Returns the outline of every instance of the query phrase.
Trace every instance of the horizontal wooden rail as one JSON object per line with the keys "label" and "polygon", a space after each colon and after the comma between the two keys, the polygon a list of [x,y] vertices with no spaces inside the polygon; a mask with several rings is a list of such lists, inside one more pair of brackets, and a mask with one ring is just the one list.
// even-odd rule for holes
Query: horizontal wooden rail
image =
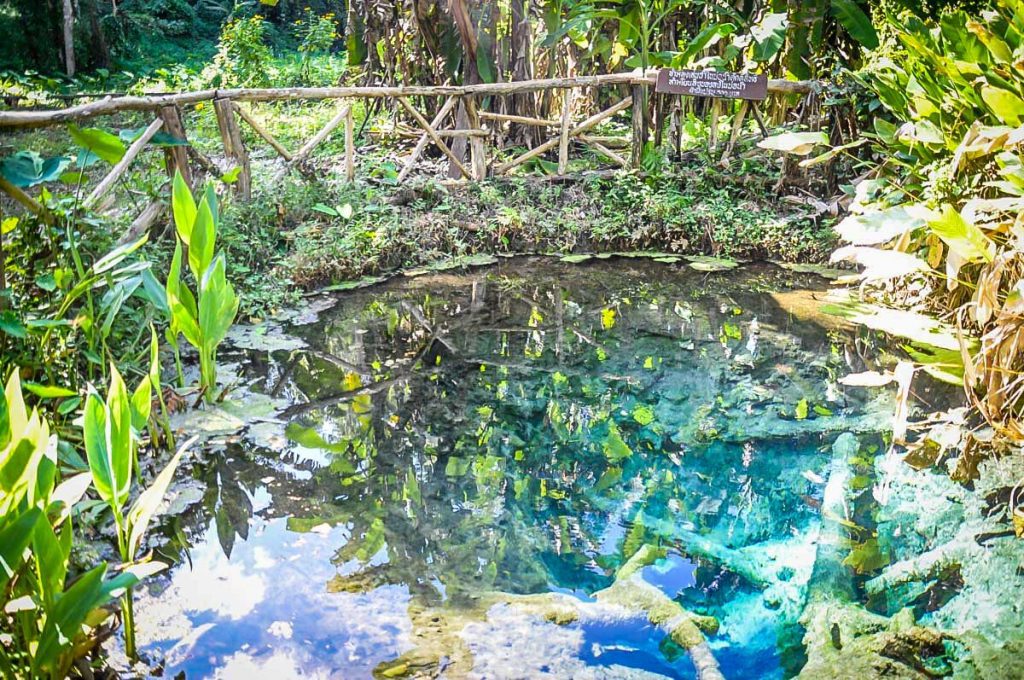
{"label": "horizontal wooden rail", "polygon": [[[252,188],[250,158],[237,119],[243,120],[284,159],[272,177],[276,184],[293,168],[306,165],[314,150],[343,124],[345,133],[344,176],[349,183],[356,180],[356,153],[353,115],[354,99],[387,98],[399,105],[422,129],[418,141],[397,178],[400,184],[410,173],[430,141],[449,161],[449,176],[479,181],[491,174],[501,175],[556,148],[558,176],[568,173],[570,148],[579,141],[619,167],[639,167],[647,132],[646,126],[648,94],[657,79],[658,70],[636,71],[626,73],[456,86],[349,87],[258,89],[220,89],[152,96],[128,96],[105,99],[60,110],[0,110],[0,128],[35,128],[132,111],[151,114],[155,118],[129,148],[122,159],[85,199],[84,206],[96,209],[160,129],[187,142],[186,132],[181,119],[182,107],[209,101],[215,110],[228,170],[217,165],[192,146],[173,145],[164,150],[166,168],[172,177],[178,172],[191,184],[190,157],[212,177],[234,171],[234,189],[242,200],[249,200]],[[340,99],[335,116],[294,154],[280,144],[240,102],[328,101]],[[483,111],[479,108],[481,98],[552,90],[563,89],[559,121]],[[504,162],[487,152],[486,141],[502,122],[557,129],[557,135]],[[579,123],[574,123],[577,88],[618,87],[633,93]],[[595,126],[632,107],[633,138],[592,134]],[[31,212],[48,217],[47,207],[24,191],[0,177],[0,190]],[[821,89],[817,81],[768,80],[768,92],[778,94],[807,94]],[[440,97],[446,100],[430,121],[415,107],[413,97]],[[760,124],[757,108],[744,102],[735,120],[725,157],[732,151],[748,108]],[[161,206],[151,205],[136,221],[131,231],[148,229],[165,212]],[[714,100],[711,117],[717,120],[721,100]],[[442,128],[447,118],[454,117],[454,129]],[[631,148],[630,159],[612,148]],[[499,125],[488,126],[481,121],[491,121]]]}
{"label": "horizontal wooden rail", "polygon": [[[110,98],[56,110],[0,111],[0,126],[17,128],[38,127],[131,111],[156,111],[168,106],[181,106],[219,99],[254,102],[337,99],[342,98],[402,98],[432,96],[502,96],[556,89],[617,86],[654,85],[657,71],[650,71],[645,75],[635,71],[626,73],[454,86],[407,86],[323,87],[215,89],[156,96],[130,96]],[[768,80],[768,92],[778,94],[807,94],[815,90],[817,83],[812,81]]]}

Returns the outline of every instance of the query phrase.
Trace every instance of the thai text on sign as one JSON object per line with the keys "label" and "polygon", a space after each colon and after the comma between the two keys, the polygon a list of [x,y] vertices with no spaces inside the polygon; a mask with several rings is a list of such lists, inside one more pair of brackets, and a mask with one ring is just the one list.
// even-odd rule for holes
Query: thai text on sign
{"label": "thai text on sign", "polygon": [[756,100],[764,100],[767,96],[767,76],[763,75],[731,72],[682,70],[662,69],[659,73],[655,92],[696,96]]}

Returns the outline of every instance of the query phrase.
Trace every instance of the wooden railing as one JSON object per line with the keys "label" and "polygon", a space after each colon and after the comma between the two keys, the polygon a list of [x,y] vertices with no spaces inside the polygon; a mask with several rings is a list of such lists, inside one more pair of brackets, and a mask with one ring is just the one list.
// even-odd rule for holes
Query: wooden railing
{"label": "wooden railing", "polygon": [[[620,168],[639,161],[638,126],[633,126],[632,157],[628,160],[607,146],[603,139],[587,134],[598,124],[646,100],[645,92],[654,84],[658,73],[626,73],[458,86],[326,87],[217,89],[148,96],[117,96],[54,110],[0,110],[0,128],[17,129],[38,128],[127,112],[150,112],[156,117],[131,145],[122,159],[86,198],[85,205],[96,206],[130,167],[137,155],[159,130],[188,141],[181,114],[181,107],[211,101],[217,117],[225,159],[239,170],[235,188],[240,198],[249,199],[252,189],[250,162],[238,121],[243,121],[285,161],[275,176],[275,181],[308,158],[314,149],[344,123],[345,145],[345,177],[351,181],[355,176],[356,158],[351,100],[384,98],[396,102],[423,130],[398,178],[400,183],[408,177],[428,143],[433,143],[465,179],[480,180],[490,175],[499,175],[558,147],[558,174],[566,173],[570,140],[581,142]],[[293,154],[266,129],[244,103],[343,100],[337,114]],[[478,110],[477,98],[512,95],[566,89],[561,118],[557,121]],[[486,141],[492,132],[481,121],[535,126],[543,130],[557,128],[557,134],[515,158],[496,164],[488,163]],[[574,93],[581,88],[628,87],[633,94],[575,124],[572,119]],[[191,184],[190,158],[209,172],[221,170],[195,149],[177,146],[165,149],[167,172],[180,171]],[[816,84],[806,81],[769,80],[768,91],[773,94],[807,94],[814,90]],[[0,189],[34,213],[44,209],[36,200],[0,177]],[[409,100],[418,97],[441,98],[445,100],[430,121]],[[469,166],[445,140],[468,138]],[[451,130],[441,128],[448,117],[465,121]],[[642,110],[634,110],[634,119],[644,118]],[[745,101],[740,109],[744,114],[748,105]],[[452,116],[458,107],[463,116]]]}

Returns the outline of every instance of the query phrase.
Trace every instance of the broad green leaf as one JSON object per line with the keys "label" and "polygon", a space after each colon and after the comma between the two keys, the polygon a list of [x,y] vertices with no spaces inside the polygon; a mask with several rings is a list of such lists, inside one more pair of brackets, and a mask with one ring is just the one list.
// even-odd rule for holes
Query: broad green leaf
{"label": "broad green leaf", "polygon": [[832,9],[838,20],[851,36],[864,47],[870,50],[878,49],[879,43],[878,36],[869,16],[862,10],[855,0],[832,0]]}
{"label": "broad green leaf", "polygon": [[186,245],[190,244],[192,229],[197,213],[197,207],[191,191],[180,172],[176,170],[172,185],[172,211],[177,232],[180,238]]}
{"label": "broad green leaf", "polygon": [[788,132],[761,140],[757,145],[761,148],[802,156],[810,154],[816,146],[828,144],[828,136],[823,132]]}
{"label": "broad green leaf", "polygon": [[102,399],[93,391],[87,398],[84,411],[83,432],[87,458],[94,485],[101,499],[109,504],[113,503],[115,483],[112,460],[107,441],[107,409]]}
{"label": "broad green leaf", "polygon": [[96,275],[103,274],[114,269],[126,259],[128,255],[132,254],[148,242],[149,235],[147,234],[132,242],[124,244],[113,249],[94,263],[92,267],[92,273]]}
{"label": "broad green leaf", "polygon": [[133,505],[127,516],[127,521],[129,534],[128,543],[128,554],[130,559],[135,559],[145,533],[152,518],[162,501],[172,480],[178,465],[185,452],[194,444],[197,438],[193,437],[181,447],[151,484],[139,497]]}
{"label": "broad green leaf", "polygon": [[842,240],[858,246],[877,245],[889,242],[909,231],[925,226],[925,221],[919,217],[910,214],[904,206],[896,206],[884,210],[861,214],[848,216],[836,226],[836,231]]}
{"label": "broad green leaf", "polygon": [[219,213],[218,202],[214,185],[212,182],[208,182],[205,188],[204,195],[205,201],[210,211],[213,221],[215,234],[220,225],[220,217]]}
{"label": "broad green leaf", "polygon": [[192,229],[188,252],[189,266],[197,282],[201,281],[205,275],[213,259],[215,244],[215,229],[214,220],[208,202],[204,200],[200,203]]}
{"label": "broad green leaf", "polygon": [[796,405],[795,410],[795,418],[799,420],[807,419],[809,411],[808,406],[808,402],[806,398],[802,398]]}
{"label": "broad green leaf", "polygon": [[51,497],[51,502],[63,504],[62,518],[69,515],[73,506],[79,502],[83,497],[91,484],[92,478],[91,474],[87,472],[83,472],[66,479],[61,482],[54,491]]}
{"label": "broad green leaf", "polygon": [[97,128],[88,128],[82,129],[75,125],[69,125],[69,133],[76,144],[109,163],[115,164],[120,161],[126,151],[124,143],[116,136],[104,130]]}
{"label": "broad green leaf", "polygon": [[5,388],[5,393],[7,408],[7,416],[11,435],[11,439],[17,439],[21,437],[28,424],[28,413],[24,401],[19,372],[16,368],[11,373]]}
{"label": "broad green leaf", "polygon": [[863,145],[869,141],[865,137],[833,148],[828,151],[813,158],[807,159],[800,161],[799,165],[804,168],[815,167],[830,161],[844,152]]}
{"label": "broad green leaf", "polygon": [[678,69],[685,68],[691,64],[695,58],[706,48],[717,43],[722,38],[735,33],[736,27],[733,23],[716,23],[705,27],[688,43],[686,47],[678,56],[673,58],[671,66]]}
{"label": "broad green leaf", "polygon": [[[59,539],[50,523],[46,521],[38,521],[35,526],[33,538],[33,551],[40,590],[46,610],[50,609],[63,592],[64,588],[64,582],[67,572],[67,562],[62,545],[68,538]],[[64,536],[70,537],[70,523],[66,523],[61,531]]]}
{"label": "broad green leaf", "polygon": [[12,503],[18,503],[29,487],[31,473],[35,470],[42,453],[33,438],[16,439],[15,444],[7,450],[6,456],[0,463],[0,491],[9,496]]}
{"label": "broad green leaf", "polygon": [[12,184],[21,188],[29,188],[40,184],[58,179],[70,162],[70,158],[61,156],[43,159],[39,154],[31,151],[20,151],[0,161],[0,174]]}
{"label": "broad green leaf", "polygon": [[93,610],[109,601],[113,587],[122,587],[136,583],[138,578],[130,574],[123,574],[104,584],[103,579],[106,573],[107,565],[102,563],[84,574],[72,585],[48,612],[36,653],[37,670],[47,673],[54,672],[63,651],[75,643],[88,616]]}
{"label": "broad green leaf", "polygon": [[44,385],[32,382],[25,382],[24,386],[26,390],[34,394],[41,399],[46,400],[51,399],[72,397],[77,395],[77,392],[60,386]]}
{"label": "broad green leaf", "polygon": [[150,362],[148,376],[152,387],[159,393],[161,389],[161,378],[159,354],[159,342],[157,333],[155,327],[151,324]]}
{"label": "broad green leaf", "polygon": [[209,352],[213,352],[226,336],[237,315],[239,301],[232,286],[226,279],[226,262],[223,255],[219,255],[211,266],[202,282],[203,287],[200,295],[199,324],[202,336],[202,350]]}
{"label": "broad green leaf", "polygon": [[995,63],[1005,63],[1013,61],[1013,53],[1007,43],[990,31],[986,25],[980,22],[969,19],[966,23],[966,28],[972,33],[987,47]]}
{"label": "broad green leaf", "polygon": [[943,206],[941,214],[936,218],[928,220],[928,227],[954,252],[967,262],[976,262],[980,261],[991,262],[994,256],[995,244],[977,226],[966,221],[955,208],[948,204]]}
{"label": "broad green leaf", "polygon": [[981,93],[982,99],[1001,123],[1015,127],[1021,124],[1022,116],[1024,116],[1024,100],[1009,90],[986,84],[982,86]]}
{"label": "broad green leaf", "polygon": [[115,365],[111,364],[110,368],[111,376],[107,402],[107,434],[114,480],[115,500],[119,508],[124,505],[129,494],[131,484],[133,453],[133,445],[131,402],[124,382]]}
{"label": "broad green leaf", "polygon": [[198,323],[198,311],[194,298],[189,290],[180,284],[180,273],[183,255],[180,241],[177,241],[166,286],[166,298],[168,307],[171,313],[171,324],[169,330],[174,338],[171,342],[175,345],[178,332],[183,334],[188,342],[198,348],[201,344],[201,336]]}
{"label": "broad green leaf", "polygon": [[132,394],[131,401],[131,412],[132,426],[137,433],[142,432],[147,426],[151,412],[152,392],[152,384],[150,376],[146,375]]}
{"label": "broad green leaf", "polygon": [[32,540],[36,524],[43,520],[43,511],[39,508],[32,508],[15,518],[3,517],[4,526],[0,531],[0,590],[5,591],[11,578],[21,565],[26,548]]}
{"label": "broad green leaf", "polygon": [[0,313],[0,331],[12,337],[23,339],[28,338],[28,330],[25,324],[10,310],[6,310]]}
{"label": "broad green leaf", "polygon": [[[152,146],[163,147],[191,146],[186,139],[176,137],[162,130],[158,130],[150,139],[148,144]],[[118,137],[125,143],[129,145],[136,141],[146,130],[148,126],[143,126],[136,128],[121,129],[118,133]]]}
{"label": "broad green leaf", "polygon": [[754,61],[761,62],[769,61],[779,53],[785,41],[786,31],[789,25],[787,12],[766,14],[762,21],[750,29],[750,34],[755,42],[752,56]]}
{"label": "broad green leaf", "polygon": [[[843,317],[852,322],[924,345],[928,345],[944,349],[959,351],[960,345],[956,330],[949,325],[923,314],[857,302],[834,294],[822,308],[823,312]],[[975,352],[978,344],[976,339],[965,337],[970,352]]]}

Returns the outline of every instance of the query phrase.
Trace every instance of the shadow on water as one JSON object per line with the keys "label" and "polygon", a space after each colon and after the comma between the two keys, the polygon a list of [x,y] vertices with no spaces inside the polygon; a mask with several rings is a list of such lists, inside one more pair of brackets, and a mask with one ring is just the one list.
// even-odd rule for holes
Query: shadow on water
{"label": "shadow on water", "polygon": [[714,273],[642,260],[611,260],[578,267],[546,260],[519,260],[467,273],[437,273],[343,294],[316,322],[289,329],[305,348],[239,352],[241,382],[276,407],[277,415],[252,419],[245,433],[197,470],[203,497],[179,521],[192,547],[163,583],[139,599],[138,628],[144,651],[168,676],[207,677],[390,677],[474,674],[483,677],[696,677],[689,655],[642,615],[557,620],[529,614],[497,597],[560,593],[594,607],[592,595],[615,584],[617,570],[644,545],[662,546],[668,556],[641,569],[640,578],[691,613],[719,620],[707,640],[726,677],[771,678],[791,676],[802,664],[800,609],[811,572],[831,442],[839,432],[876,433],[889,412],[887,400],[839,386],[837,376],[871,367],[867,339],[817,322],[813,297],[824,281],[766,265]]}

